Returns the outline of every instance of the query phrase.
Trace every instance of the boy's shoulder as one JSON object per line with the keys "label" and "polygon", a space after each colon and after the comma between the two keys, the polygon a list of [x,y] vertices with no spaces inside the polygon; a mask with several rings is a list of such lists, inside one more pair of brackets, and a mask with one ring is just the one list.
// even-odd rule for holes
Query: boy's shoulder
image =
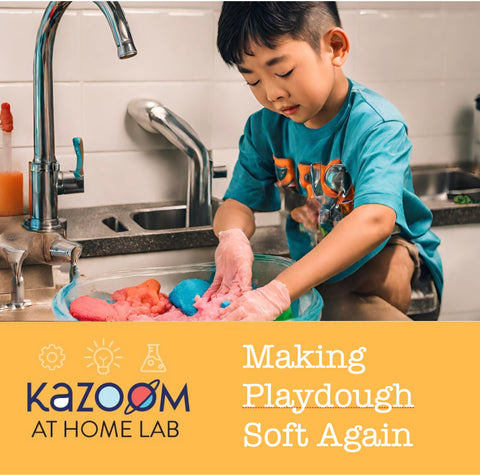
{"label": "boy's shoulder", "polygon": [[368,122],[373,126],[377,123],[395,121],[405,124],[405,120],[402,115],[394,105],[387,99],[375,91],[354,81],[351,80],[350,102],[351,104],[350,117],[360,119],[363,123]]}

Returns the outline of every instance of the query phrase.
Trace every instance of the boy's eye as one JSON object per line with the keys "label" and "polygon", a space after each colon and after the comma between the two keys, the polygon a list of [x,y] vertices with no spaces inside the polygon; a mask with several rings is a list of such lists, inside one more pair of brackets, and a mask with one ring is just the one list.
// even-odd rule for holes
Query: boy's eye
{"label": "boy's eye", "polygon": [[294,68],[293,68],[284,74],[277,74],[278,77],[284,78],[288,76],[293,72]]}
{"label": "boy's eye", "polygon": [[251,87],[254,86],[256,86],[260,81],[258,80],[252,83],[247,81],[246,80],[246,84]]}

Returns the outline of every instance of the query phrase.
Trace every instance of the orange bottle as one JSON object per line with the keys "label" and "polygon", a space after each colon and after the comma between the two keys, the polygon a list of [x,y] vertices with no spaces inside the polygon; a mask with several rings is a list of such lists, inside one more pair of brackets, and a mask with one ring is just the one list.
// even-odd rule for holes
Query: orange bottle
{"label": "orange bottle", "polygon": [[11,144],[11,138],[13,127],[13,118],[10,109],[9,103],[1,103],[0,126],[2,130],[2,142],[3,146],[0,158],[0,216],[9,216],[20,215],[24,213],[23,204],[23,175],[21,172],[12,170]]}

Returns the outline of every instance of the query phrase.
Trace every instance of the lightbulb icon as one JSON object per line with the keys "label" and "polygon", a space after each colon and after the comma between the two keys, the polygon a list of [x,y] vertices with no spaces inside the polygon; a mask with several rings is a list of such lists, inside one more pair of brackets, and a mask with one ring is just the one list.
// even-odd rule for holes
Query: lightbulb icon
{"label": "lightbulb icon", "polygon": [[87,347],[87,350],[93,354],[84,358],[93,360],[88,364],[87,363],[87,368],[94,365],[96,366],[98,374],[103,375],[109,374],[112,366],[120,367],[116,360],[122,358],[122,356],[116,354],[121,348],[113,348],[114,341],[111,341],[108,345],[105,343],[105,339],[102,339],[102,344],[100,345],[94,340],[94,348]]}

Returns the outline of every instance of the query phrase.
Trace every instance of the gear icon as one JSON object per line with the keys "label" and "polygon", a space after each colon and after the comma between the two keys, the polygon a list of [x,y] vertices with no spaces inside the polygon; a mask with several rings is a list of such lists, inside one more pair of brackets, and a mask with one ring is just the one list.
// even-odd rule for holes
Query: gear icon
{"label": "gear icon", "polygon": [[53,371],[58,368],[61,368],[66,357],[64,351],[62,347],[52,344],[43,347],[39,355],[39,359],[43,368]]}

